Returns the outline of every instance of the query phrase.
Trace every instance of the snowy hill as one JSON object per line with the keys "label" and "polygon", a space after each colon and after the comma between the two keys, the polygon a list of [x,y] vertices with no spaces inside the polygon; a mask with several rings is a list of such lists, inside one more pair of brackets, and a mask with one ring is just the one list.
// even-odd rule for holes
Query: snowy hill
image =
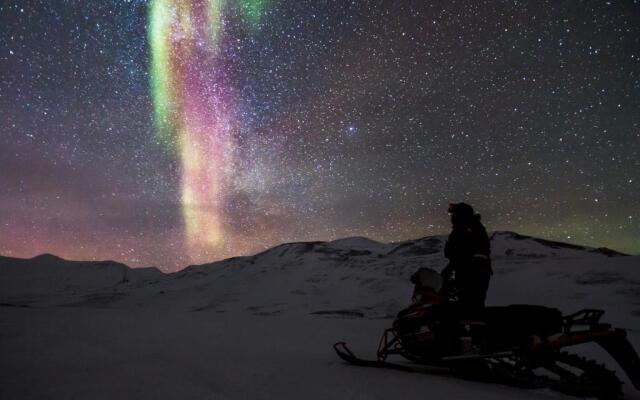
{"label": "snowy hill", "polygon": [[[395,314],[409,302],[412,288],[407,278],[421,265],[440,270],[447,264],[442,254],[445,237],[431,237],[388,244],[357,237],[333,241],[283,244],[256,255],[191,267],[170,275],[154,269],[132,269],[114,262],[71,262],[47,255],[28,260],[0,258],[0,379],[0,398],[229,398],[364,398],[380,399],[440,393],[449,398],[543,398],[564,396],[546,391],[532,391],[461,381],[457,378],[349,368],[332,353],[331,344],[338,339],[348,340],[356,352],[372,356],[382,330],[390,324]],[[492,234],[493,277],[487,302],[492,305],[531,303],[558,307],[566,314],[585,307],[606,309],[605,320],[630,331],[631,342],[638,347],[640,328],[640,257],[538,239],[507,232]],[[595,349],[587,348],[586,353],[607,362],[606,358]],[[640,399],[626,384],[627,397]]]}
{"label": "snowy hill", "polygon": [[50,254],[44,254],[30,259],[23,259],[0,256],[0,298],[17,300],[20,304],[24,305],[35,302],[40,302],[51,297],[64,295],[71,296],[84,293],[110,289],[126,283],[134,284],[152,279],[160,278],[163,274],[156,268],[132,269],[123,264],[112,261],[89,262],[75,261],[69,261]]}

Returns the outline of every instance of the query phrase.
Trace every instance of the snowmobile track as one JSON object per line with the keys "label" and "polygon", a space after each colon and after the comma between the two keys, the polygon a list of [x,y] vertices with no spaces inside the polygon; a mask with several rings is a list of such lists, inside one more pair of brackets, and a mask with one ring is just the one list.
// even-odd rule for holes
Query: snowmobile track
{"label": "snowmobile track", "polygon": [[[622,383],[617,377],[615,373],[604,366],[593,361],[567,352],[559,352],[555,356],[552,364],[548,364],[543,367],[531,368],[519,357],[511,357],[500,359],[487,359],[489,364],[484,364],[482,369],[457,368],[454,364],[450,370],[453,375],[466,379],[491,383],[496,383],[526,389],[539,389],[548,388],[571,396],[604,400],[618,399],[622,394]],[[345,342],[337,342],[333,347],[339,357],[351,365],[358,366],[397,370],[416,373],[421,371],[412,367],[379,360],[361,359],[348,349]],[[543,369],[558,377],[554,379],[547,374],[540,375],[533,372],[537,369]],[[491,365],[489,369],[483,367]],[[473,366],[478,367],[476,362]]]}

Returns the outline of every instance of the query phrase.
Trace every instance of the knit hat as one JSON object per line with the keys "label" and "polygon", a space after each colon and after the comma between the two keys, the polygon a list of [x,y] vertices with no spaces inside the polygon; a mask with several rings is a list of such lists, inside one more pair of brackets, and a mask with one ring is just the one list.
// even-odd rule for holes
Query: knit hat
{"label": "knit hat", "polygon": [[448,212],[451,213],[455,213],[460,215],[463,217],[473,217],[474,215],[474,211],[471,205],[461,202],[459,203],[450,203],[448,208]]}

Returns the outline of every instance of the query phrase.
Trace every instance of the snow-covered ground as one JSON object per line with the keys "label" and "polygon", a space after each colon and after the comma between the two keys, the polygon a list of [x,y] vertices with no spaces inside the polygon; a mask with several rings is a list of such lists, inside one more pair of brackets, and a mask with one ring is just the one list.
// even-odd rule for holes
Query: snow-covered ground
{"label": "snow-covered ground", "polygon": [[[422,265],[440,270],[447,263],[442,254],[443,237],[429,237],[401,243],[382,244],[361,237],[328,242],[284,244],[252,257],[242,257],[190,268],[174,274],[163,274],[154,269],[131,269],[115,262],[69,262],[47,254],[27,261],[0,257],[0,399],[382,399],[435,397],[457,399],[528,399],[567,398],[549,390],[528,391],[510,387],[465,381],[453,377],[351,367],[339,360],[331,347],[336,340],[346,340],[358,355],[373,357],[380,335],[399,310],[408,304],[413,289],[407,278]],[[559,307],[565,314],[584,308],[604,308],[606,321],[628,330],[631,342],[640,347],[640,257],[611,256],[608,252],[538,240],[507,232],[493,234],[492,245],[495,274],[491,282],[488,305],[528,303]],[[601,350],[587,344],[575,350],[618,368]],[[621,371],[626,398],[640,398]]]}

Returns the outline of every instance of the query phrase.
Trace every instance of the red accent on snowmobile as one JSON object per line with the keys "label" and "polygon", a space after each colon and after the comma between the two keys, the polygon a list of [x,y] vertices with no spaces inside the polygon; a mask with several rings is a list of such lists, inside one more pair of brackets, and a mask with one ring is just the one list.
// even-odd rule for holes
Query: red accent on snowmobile
{"label": "red accent on snowmobile", "polygon": [[580,332],[564,333],[559,336],[533,344],[530,349],[533,350],[554,348],[558,348],[595,341],[601,338],[604,338],[616,336],[626,337],[626,332],[620,329],[610,330],[612,329],[604,329],[602,330],[591,330]]}
{"label": "red accent on snowmobile", "polygon": [[412,298],[412,304],[438,304],[444,302],[445,300],[443,297],[436,293],[431,290],[420,290],[415,292]]}

